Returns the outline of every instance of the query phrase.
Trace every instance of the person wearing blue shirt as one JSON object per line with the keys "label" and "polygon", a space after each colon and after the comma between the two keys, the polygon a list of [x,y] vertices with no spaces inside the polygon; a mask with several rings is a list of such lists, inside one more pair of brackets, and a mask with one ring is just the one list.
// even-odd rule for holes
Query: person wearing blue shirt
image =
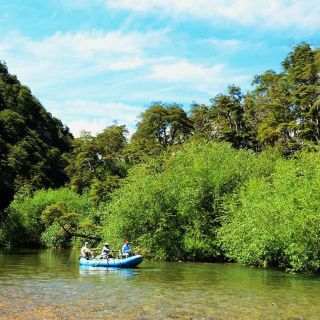
{"label": "person wearing blue shirt", "polygon": [[131,251],[131,246],[130,248],[129,241],[127,240],[125,240],[124,245],[122,247],[121,252],[122,256],[126,258],[130,255]]}

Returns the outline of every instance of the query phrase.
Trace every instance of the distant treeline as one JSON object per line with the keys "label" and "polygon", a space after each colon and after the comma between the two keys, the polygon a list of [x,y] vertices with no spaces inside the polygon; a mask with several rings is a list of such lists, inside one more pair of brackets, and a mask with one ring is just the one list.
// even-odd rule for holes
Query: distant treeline
{"label": "distant treeline", "polygon": [[306,272],[319,270],[320,266],[320,176],[320,156],[318,150],[320,135],[320,51],[304,43],[295,47],[282,63],[282,72],[268,71],[254,78],[252,91],[244,93],[235,85],[228,87],[227,93],[218,95],[210,100],[210,105],[193,104],[188,113],[178,104],[152,103],[140,117],[136,131],[129,139],[125,125],[112,125],[94,137],[88,131],[74,139],[67,129],[47,112],[25,86],[21,85],[15,76],[9,74],[5,64],[0,64],[0,207],[2,211],[0,222],[0,246],[77,246],[85,237],[95,245],[105,238],[114,246],[119,246],[123,239],[130,238],[136,250],[152,258],[170,260],[223,261],[229,260],[264,266],[276,266]]}

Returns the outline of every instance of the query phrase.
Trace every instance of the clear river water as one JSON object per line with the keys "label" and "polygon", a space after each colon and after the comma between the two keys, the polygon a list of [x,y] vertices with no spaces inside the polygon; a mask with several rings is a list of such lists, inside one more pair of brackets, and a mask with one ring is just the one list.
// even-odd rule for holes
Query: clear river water
{"label": "clear river water", "polygon": [[320,319],[320,277],[286,273],[282,271],[253,268],[237,264],[167,263],[144,262],[136,269],[85,270],[79,268],[78,252],[68,250],[37,250],[14,253],[9,251],[0,251],[0,319]]}

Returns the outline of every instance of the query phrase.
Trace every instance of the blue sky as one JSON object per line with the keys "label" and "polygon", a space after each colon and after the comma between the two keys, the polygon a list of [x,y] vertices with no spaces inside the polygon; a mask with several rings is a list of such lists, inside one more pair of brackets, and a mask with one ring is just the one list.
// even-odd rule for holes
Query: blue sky
{"label": "blue sky", "polygon": [[10,72],[16,74],[22,83],[28,85],[47,110],[60,119],[78,137],[80,130],[88,130],[95,134],[114,122],[123,123],[133,130],[139,114],[153,101],[181,103],[187,111],[192,102],[209,103],[209,99],[226,89],[229,84],[239,84],[244,91],[249,90],[252,77],[269,69],[280,70],[280,63],[295,44],[306,41],[315,47],[319,46],[320,16],[320,2],[313,0],[306,1],[272,0],[100,0],[0,0],[0,59],[6,62]]}

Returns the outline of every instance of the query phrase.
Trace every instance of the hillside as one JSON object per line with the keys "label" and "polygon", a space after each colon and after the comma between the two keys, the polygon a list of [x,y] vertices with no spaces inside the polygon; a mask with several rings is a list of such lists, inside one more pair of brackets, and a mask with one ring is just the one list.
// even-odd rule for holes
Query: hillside
{"label": "hillside", "polygon": [[63,185],[67,178],[63,170],[65,165],[62,154],[71,150],[71,146],[72,136],[67,128],[57,119],[50,114],[32,94],[29,88],[21,84],[16,76],[10,74],[5,64],[0,62],[0,213],[8,205],[13,198],[14,194],[23,186],[27,186],[34,190],[43,187],[57,187]]}

